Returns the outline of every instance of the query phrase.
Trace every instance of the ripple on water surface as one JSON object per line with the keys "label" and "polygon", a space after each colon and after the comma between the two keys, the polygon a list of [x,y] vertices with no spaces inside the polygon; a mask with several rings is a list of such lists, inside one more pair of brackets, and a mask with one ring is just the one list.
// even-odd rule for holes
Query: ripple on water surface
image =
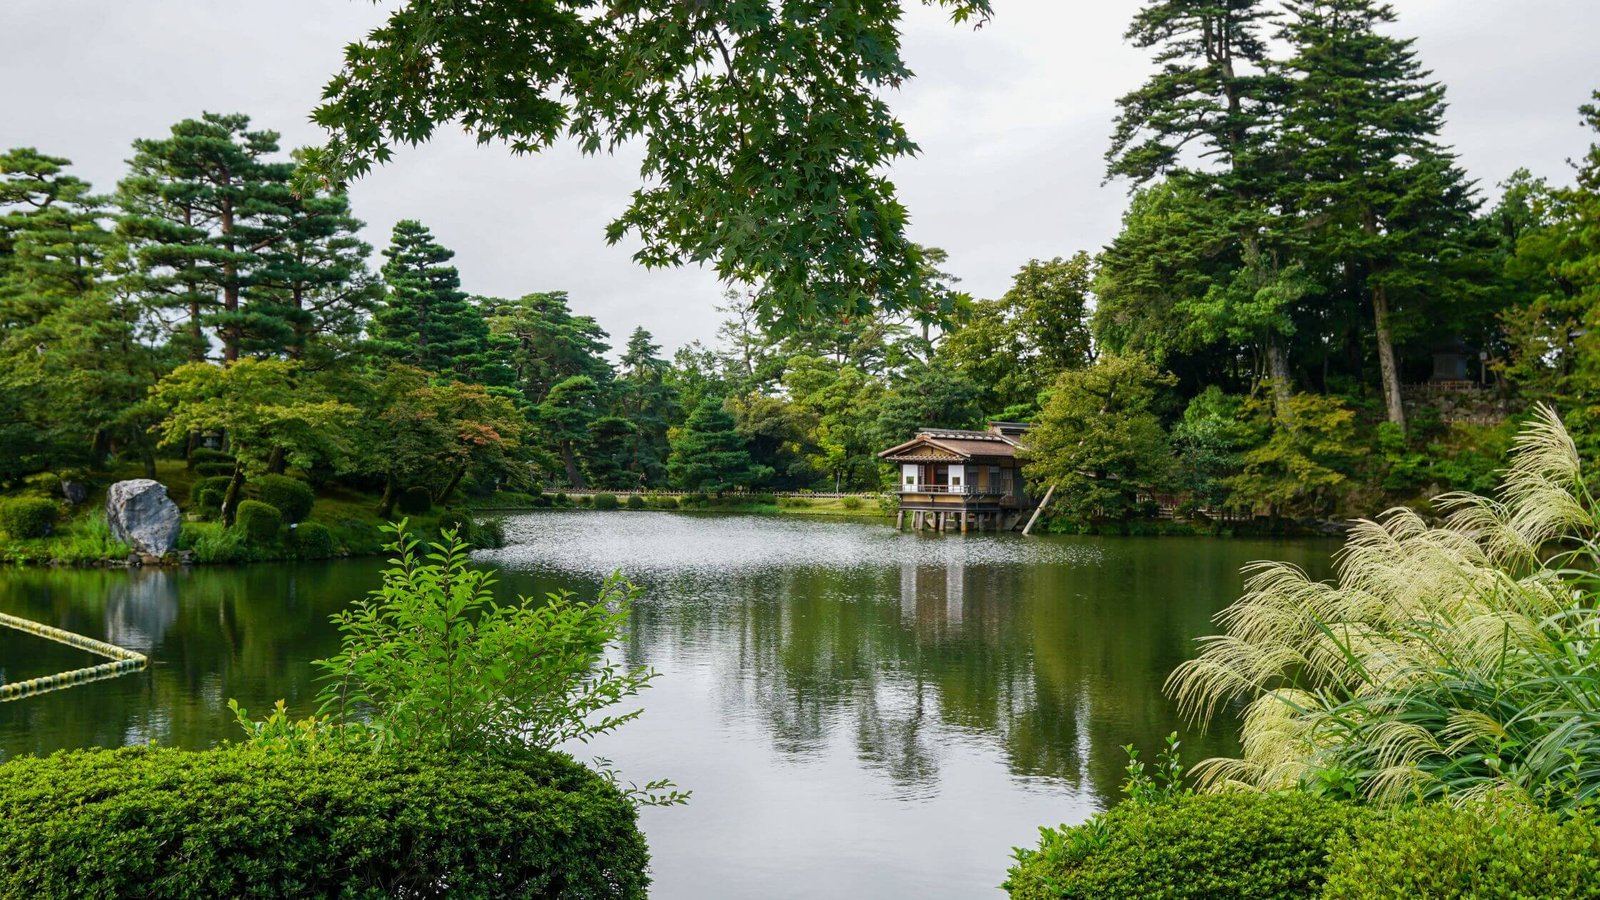
{"label": "ripple on water surface", "polygon": [[1102,551],[1095,546],[1026,539],[1014,534],[921,534],[898,531],[882,524],[830,521],[798,517],[666,513],[642,511],[590,512],[579,511],[524,514],[506,519],[507,548],[477,554],[478,559],[514,569],[544,569],[602,576],[619,569],[630,575],[681,572],[744,572],[790,568],[846,569],[911,564],[977,566],[1027,563],[1094,564]]}

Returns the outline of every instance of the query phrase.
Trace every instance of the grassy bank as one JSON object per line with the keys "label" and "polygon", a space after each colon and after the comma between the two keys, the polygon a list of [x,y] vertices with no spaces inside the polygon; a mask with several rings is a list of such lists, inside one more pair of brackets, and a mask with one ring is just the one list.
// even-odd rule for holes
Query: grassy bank
{"label": "grassy bank", "polygon": [[866,497],[786,496],[759,494],[718,496],[703,494],[569,494],[559,492],[540,495],[502,493],[478,500],[469,500],[467,506],[477,512],[547,509],[588,509],[634,511],[728,512],[765,515],[798,515],[861,518],[881,517],[890,514],[878,499]]}
{"label": "grassy bank", "polygon": [[[297,523],[280,522],[273,528],[252,530],[243,522],[225,527],[197,496],[196,485],[204,476],[186,467],[181,460],[162,460],[157,463],[156,480],[163,485],[183,516],[177,552],[170,560],[205,564],[318,559],[383,553],[385,519],[377,516],[380,496],[336,483],[315,489],[309,512]],[[116,481],[146,477],[141,468],[105,474],[90,483],[87,501],[74,505],[60,503],[60,514],[48,535],[22,538],[0,530],[0,562],[25,565],[122,565],[129,559],[132,548],[114,538],[105,518],[106,490]],[[499,541],[496,524],[478,525],[460,508],[430,508],[395,512],[409,519],[414,533],[431,539],[444,526],[466,527],[475,543],[488,545]],[[0,500],[48,496],[37,489],[4,495]]]}

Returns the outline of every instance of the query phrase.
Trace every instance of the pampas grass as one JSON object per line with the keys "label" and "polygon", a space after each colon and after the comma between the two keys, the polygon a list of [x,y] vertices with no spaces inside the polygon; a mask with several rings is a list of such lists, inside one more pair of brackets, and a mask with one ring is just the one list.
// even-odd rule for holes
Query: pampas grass
{"label": "pampas grass", "polygon": [[1597,506],[1583,484],[1577,450],[1553,409],[1541,408],[1520,434],[1496,498],[1451,494],[1438,499],[1448,516],[1442,525],[1432,525],[1411,509],[1396,509],[1355,526],[1337,560],[1336,582],[1314,582],[1292,565],[1260,562],[1248,568],[1245,595],[1216,618],[1224,633],[1202,640],[1202,653],[1173,672],[1166,687],[1188,716],[1206,722],[1221,708],[1242,704],[1242,755],[1235,759],[1206,759],[1193,772],[1206,788],[1270,790],[1299,786],[1382,802],[1503,796],[1562,811],[1600,802],[1600,615],[1596,613]]}

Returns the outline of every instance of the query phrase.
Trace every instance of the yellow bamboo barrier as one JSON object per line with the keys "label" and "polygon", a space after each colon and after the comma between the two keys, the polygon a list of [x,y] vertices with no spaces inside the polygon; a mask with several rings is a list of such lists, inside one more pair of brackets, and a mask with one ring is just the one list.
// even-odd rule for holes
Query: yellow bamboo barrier
{"label": "yellow bamboo barrier", "polygon": [[145,655],[108,643],[9,614],[0,613],[0,627],[8,627],[108,658],[110,662],[43,677],[0,685],[0,703],[36,694],[114,677],[130,671],[141,670],[147,667],[148,659]]}

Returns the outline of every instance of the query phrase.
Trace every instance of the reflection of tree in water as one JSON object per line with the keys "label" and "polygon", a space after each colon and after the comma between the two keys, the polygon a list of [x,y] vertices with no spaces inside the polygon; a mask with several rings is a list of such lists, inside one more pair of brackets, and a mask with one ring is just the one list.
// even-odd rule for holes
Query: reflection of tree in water
{"label": "reflection of tree in water", "polygon": [[1089,565],[906,562],[896,569],[786,569],[732,577],[712,585],[701,576],[677,575],[653,586],[651,594],[667,601],[642,605],[628,655],[634,663],[686,652],[716,668],[720,709],[760,721],[778,752],[801,757],[821,755],[840,734],[850,737],[861,764],[884,775],[898,791],[921,797],[937,790],[942,762],[954,741],[986,743],[1003,756],[1012,774],[1087,787],[1104,803],[1114,799],[1123,776],[1123,745],[1134,742],[1149,754],[1172,729],[1185,732],[1189,759],[1231,751],[1232,729],[1221,725],[1207,735],[1188,734],[1160,687],[1167,673],[1192,649],[1194,637],[1213,631],[1209,616],[1233,598],[1249,547],[1218,554],[1215,545],[1169,554],[1151,544],[1129,553],[1107,553]]}

